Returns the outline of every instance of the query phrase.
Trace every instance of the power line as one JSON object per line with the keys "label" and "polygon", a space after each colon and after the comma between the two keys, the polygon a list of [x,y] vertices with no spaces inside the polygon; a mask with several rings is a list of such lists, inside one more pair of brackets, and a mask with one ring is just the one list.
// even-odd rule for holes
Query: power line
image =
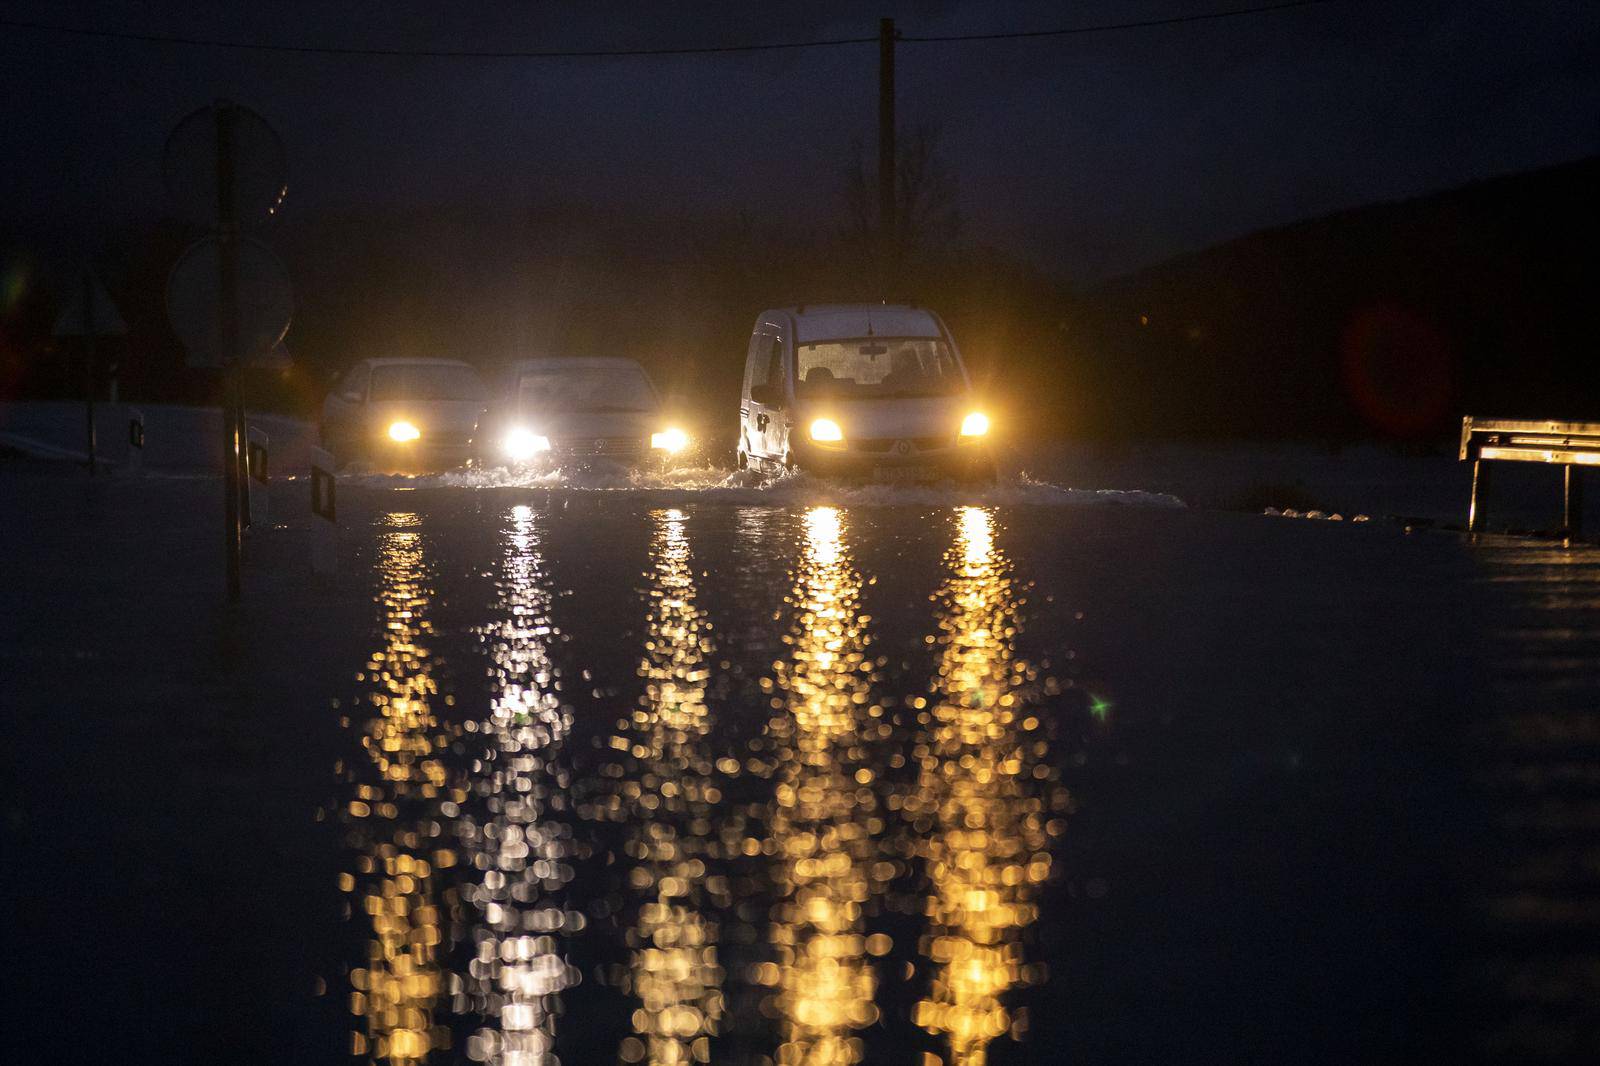
{"label": "power line", "polygon": [[1286,0],[1282,2],[1251,7],[1117,23],[1098,24],[1047,30],[999,32],[993,33],[930,36],[900,36],[902,42],[929,43],[1060,37],[1118,30],[1155,27],[1222,19],[1240,16],[1268,13],[1331,3],[1336,0]]}
{"label": "power line", "polygon": [[[878,43],[878,36],[820,39],[784,42],[620,49],[542,50],[472,50],[348,47],[274,43],[218,38],[207,38],[77,27],[13,19],[0,19],[3,28],[128,42],[312,55],[406,58],[560,59],[648,57],[760,52],[819,48]],[[1096,24],[1045,30],[933,36],[900,36],[899,41],[910,43],[935,43],[1057,37],[1208,21],[1327,4],[1336,0],[1289,0],[1278,3],[1145,20]]]}
{"label": "power line", "polygon": [[201,38],[81,28],[0,18],[2,27],[123,41],[283,53],[373,57],[431,58],[538,59],[573,58],[610,58],[683,55],[790,50],[877,42],[879,37],[839,38],[788,42],[631,49],[537,50],[460,50],[398,49],[281,44],[212,38]]}

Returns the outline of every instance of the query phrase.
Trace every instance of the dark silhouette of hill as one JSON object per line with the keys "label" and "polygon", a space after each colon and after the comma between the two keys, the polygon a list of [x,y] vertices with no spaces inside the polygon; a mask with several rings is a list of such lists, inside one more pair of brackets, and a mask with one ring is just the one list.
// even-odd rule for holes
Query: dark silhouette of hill
{"label": "dark silhouette of hill", "polygon": [[1437,439],[1452,432],[1462,414],[1600,420],[1600,357],[1594,333],[1600,234],[1600,158],[1591,158],[1412,199],[1363,207],[1252,234],[1109,281],[1080,298],[1069,357],[1088,366],[1086,386],[1098,397],[1096,431],[1134,435]]}

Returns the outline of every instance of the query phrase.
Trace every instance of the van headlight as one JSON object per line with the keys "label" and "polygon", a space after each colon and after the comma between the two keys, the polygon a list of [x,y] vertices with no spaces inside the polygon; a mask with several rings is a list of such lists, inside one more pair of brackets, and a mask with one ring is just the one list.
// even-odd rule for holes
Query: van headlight
{"label": "van headlight", "polygon": [[809,436],[812,441],[825,444],[829,443],[838,444],[843,442],[842,430],[836,421],[826,418],[818,418],[809,425]]}
{"label": "van headlight", "polygon": [[524,427],[516,427],[508,431],[502,443],[505,456],[512,461],[526,461],[538,453],[550,450],[550,443],[548,437],[536,434]]}
{"label": "van headlight", "polygon": [[688,435],[681,429],[674,427],[670,427],[662,431],[651,434],[650,445],[652,449],[660,450],[670,454],[676,454],[686,448],[689,442]]}
{"label": "van headlight", "polygon": [[987,415],[981,412],[973,412],[966,415],[961,425],[960,436],[964,438],[972,438],[985,436],[990,428],[990,421]]}
{"label": "van headlight", "polygon": [[396,442],[407,442],[414,441],[420,438],[420,430],[411,422],[404,420],[397,420],[388,427],[387,433],[390,439]]}

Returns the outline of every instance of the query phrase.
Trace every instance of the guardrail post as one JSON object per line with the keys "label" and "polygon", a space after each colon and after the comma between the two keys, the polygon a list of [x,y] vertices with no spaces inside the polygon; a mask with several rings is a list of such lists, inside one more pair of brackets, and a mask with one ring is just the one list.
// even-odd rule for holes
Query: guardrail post
{"label": "guardrail post", "polygon": [[311,452],[311,505],[312,515],[311,544],[313,573],[320,575],[332,575],[337,569],[337,524],[335,467],[333,456],[322,448],[313,448]]}
{"label": "guardrail post", "polygon": [[128,430],[128,456],[126,468],[129,474],[136,476],[142,475],[143,467],[145,435],[144,417],[141,411],[130,408]]}
{"label": "guardrail post", "polygon": [[268,522],[269,510],[268,470],[269,436],[257,426],[249,425],[247,429],[246,464],[248,475],[246,482],[247,501],[246,522],[247,527],[265,527]]}
{"label": "guardrail post", "polygon": [[1569,537],[1582,537],[1583,507],[1581,471],[1577,465],[1569,463],[1564,466],[1563,521],[1563,533]]}
{"label": "guardrail post", "polygon": [[1481,458],[1474,458],[1473,464],[1472,484],[1467,525],[1468,532],[1477,532],[1482,529],[1486,515],[1491,480],[1489,463]]}

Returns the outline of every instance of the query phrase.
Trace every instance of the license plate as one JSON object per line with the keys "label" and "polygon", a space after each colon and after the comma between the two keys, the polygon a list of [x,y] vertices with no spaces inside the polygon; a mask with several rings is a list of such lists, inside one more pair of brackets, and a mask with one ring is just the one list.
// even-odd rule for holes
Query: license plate
{"label": "license plate", "polygon": [[925,465],[908,465],[904,466],[874,467],[874,480],[885,482],[898,483],[916,482],[931,480],[935,472],[932,467]]}

